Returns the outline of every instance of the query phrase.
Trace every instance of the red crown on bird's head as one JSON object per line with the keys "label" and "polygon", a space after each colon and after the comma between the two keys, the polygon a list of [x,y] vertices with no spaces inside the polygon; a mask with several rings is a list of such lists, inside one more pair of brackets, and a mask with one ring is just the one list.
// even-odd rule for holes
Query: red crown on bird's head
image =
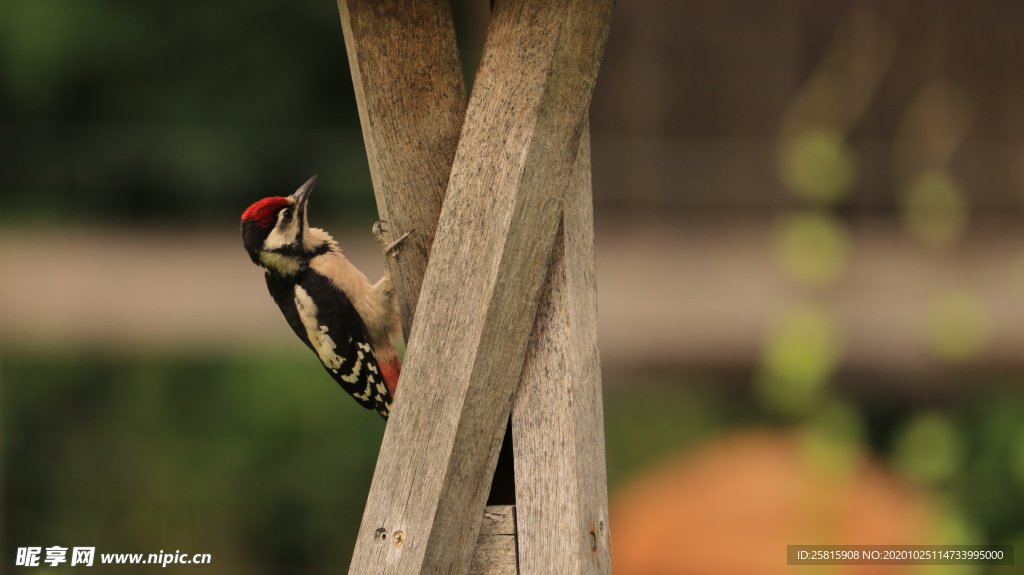
{"label": "red crown on bird's head", "polygon": [[242,215],[242,221],[248,220],[252,221],[263,227],[270,227],[274,224],[276,212],[281,208],[289,204],[289,199],[282,197],[269,197],[258,201],[250,206]]}

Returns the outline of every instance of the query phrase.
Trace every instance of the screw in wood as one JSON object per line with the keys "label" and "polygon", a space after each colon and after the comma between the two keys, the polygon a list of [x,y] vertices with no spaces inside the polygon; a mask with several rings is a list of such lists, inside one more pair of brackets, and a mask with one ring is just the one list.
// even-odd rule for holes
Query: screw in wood
{"label": "screw in wood", "polygon": [[404,544],[405,538],[403,531],[397,531],[394,535],[394,543],[395,547],[400,547]]}

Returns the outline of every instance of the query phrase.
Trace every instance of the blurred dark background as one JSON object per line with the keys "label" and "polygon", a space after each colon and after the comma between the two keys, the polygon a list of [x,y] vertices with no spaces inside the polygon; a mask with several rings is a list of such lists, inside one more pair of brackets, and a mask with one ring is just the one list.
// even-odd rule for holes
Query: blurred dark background
{"label": "blurred dark background", "polygon": [[[591,110],[600,318],[616,573],[777,573],[782,545],[804,543],[1014,543],[1024,551],[1024,6],[998,0],[636,1],[619,2]],[[0,0],[0,513],[0,571],[10,570],[17,546],[97,546],[99,553],[203,552],[214,556],[206,571],[221,573],[325,573],[346,570],[385,424],[344,396],[285,325],[237,240],[237,217],[256,198],[288,194],[312,174],[319,175],[313,219],[338,237],[350,258],[375,280],[383,268],[368,229],[377,216],[336,5],[326,1]],[[486,33],[488,2],[452,2],[468,86]],[[764,553],[737,554],[733,563],[700,564],[701,554],[735,542]],[[673,529],[683,543],[675,555],[650,550],[661,529]],[[964,567],[934,572],[1001,573],[1012,569]]]}

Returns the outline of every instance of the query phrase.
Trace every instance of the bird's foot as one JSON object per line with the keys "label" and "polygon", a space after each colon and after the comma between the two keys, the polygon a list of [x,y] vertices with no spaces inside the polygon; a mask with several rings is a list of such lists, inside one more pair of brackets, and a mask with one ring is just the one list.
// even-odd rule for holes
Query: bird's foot
{"label": "bird's foot", "polygon": [[410,230],[392,243],[385,245],[382,242],[382,247],[385,258],[393,257],[398,255],[398,248],[409,236],[414,230]]}
{"label": "bird's foot", "polygon": [[372,229],[372,233],[376,241],[380,244],[383,249],[387,244],[383,234],[386,230],[384,228],[385,220],[379,220],[374,223]]}
{"label": "bird's foot", "polygon": [[384,237],[384,233],[387,232],[383,225],[386,221],[380,220],[373,225],[372,232],[376,240],[381,246],[386,259],[398,255],[397,249],[404,240],[415,230],[411,230],[389,244]]}

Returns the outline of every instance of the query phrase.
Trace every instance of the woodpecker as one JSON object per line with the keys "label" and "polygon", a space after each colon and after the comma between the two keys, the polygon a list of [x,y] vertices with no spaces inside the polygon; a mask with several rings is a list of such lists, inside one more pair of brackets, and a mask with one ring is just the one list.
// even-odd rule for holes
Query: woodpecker
{"label": "woodpecker", "polygon": [[307,201],[316,180],[314,175],[289,197],[267,197],[253,204],[242,214],[240,231],[243,244],[253,262],[264,269],[269,292],[300,339],[316,354],[327,371],[343,389],[353,396],[360,405],[378,412],[387,420],[396,391],[401,365],[391,339],[400,328],[389,261],[397,255],[397,248],[411,231],[389,244],[384,240],[382,220],[373,225],[372,233],[383,248],[386,274],[375,284],[371,284],[365,275],[346,259],[334,239],[322,229],[309,227],[307,220]]}

